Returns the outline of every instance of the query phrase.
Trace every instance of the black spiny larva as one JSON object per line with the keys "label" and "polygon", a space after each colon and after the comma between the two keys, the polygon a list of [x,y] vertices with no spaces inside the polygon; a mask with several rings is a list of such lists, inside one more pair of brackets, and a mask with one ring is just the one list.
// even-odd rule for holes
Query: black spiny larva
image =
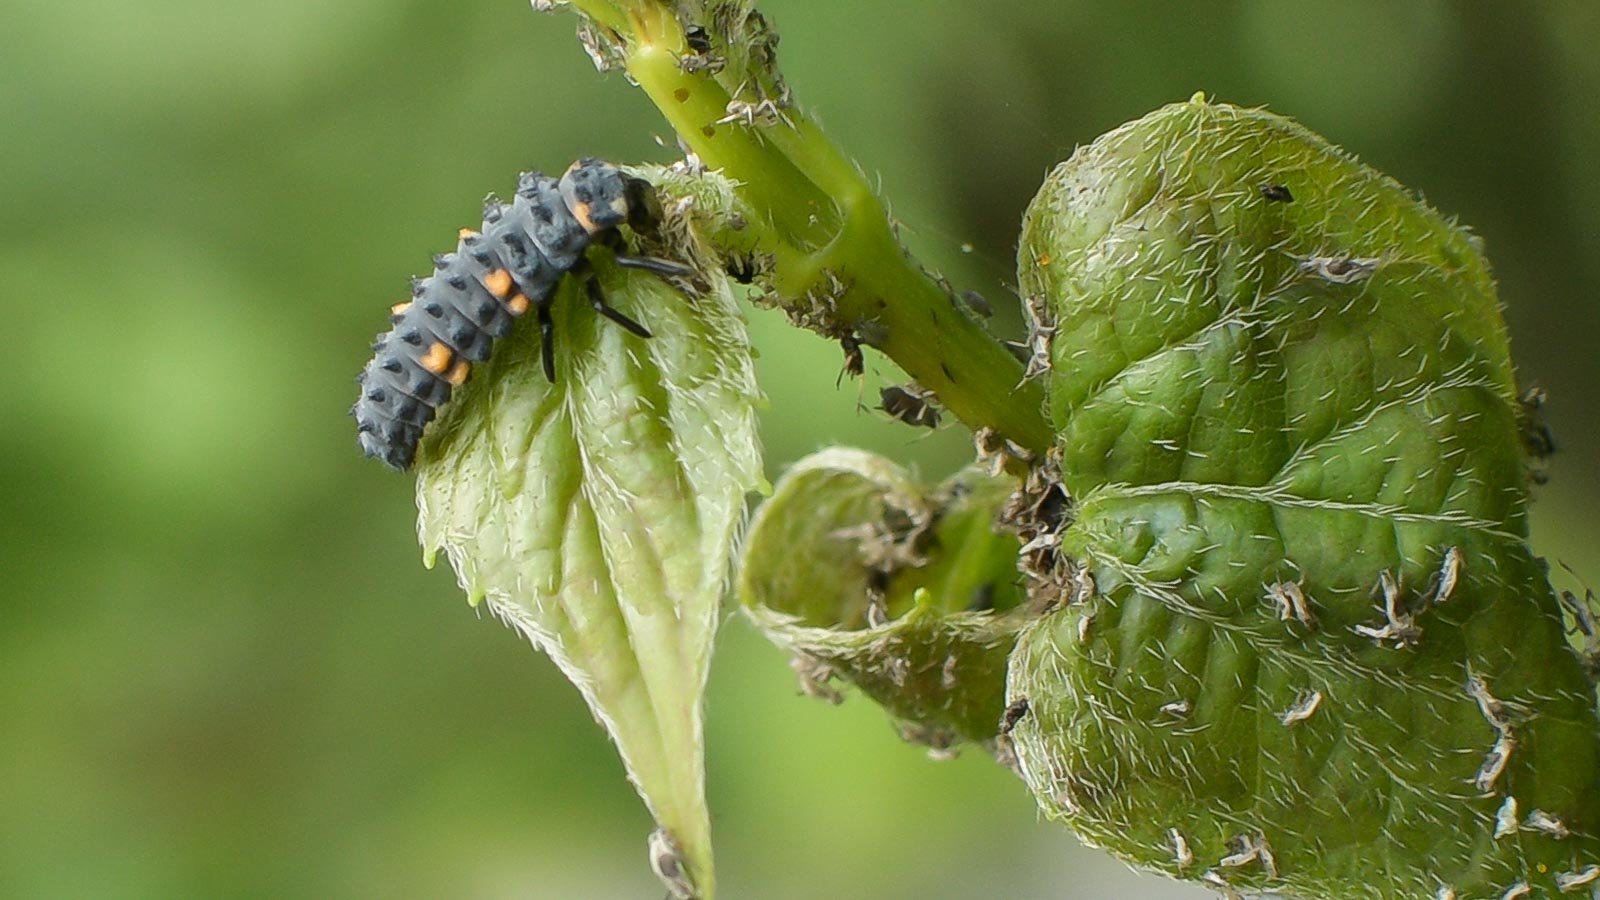
{"label": "black spiny larva", "polygon": [[[426,426],[468,376],[472,364],[487,359],[496,340],[508,334],[515,320],[531,310],[540,322],[543,372],[554,382],[552,304],[561,280],[570,273],[584,278],[591,307],[639,337],[650,337],[649,330],[609,305],[590,271],[584,254],[594,243],[617,245],[622,224],[639,230],[656,226],[662,212],[649,183],[602,161],[584,158],[574,163],[558,180],[534,171],[521,175],[515,197],[508,205],[491,196],[485,205],[482,231],[462,230],[457,250],[436,256],[432,275],[412,281],[412,299],[392,307],[392,329],[377,338],[372,359],[358,377],[362,392],[351,411],[358,424],[358,440],[365,453],[400,471],[409,469]],[[675,262],[649,257],[617,255],[616,264],[669,276],[686,276],[694,271]]]}

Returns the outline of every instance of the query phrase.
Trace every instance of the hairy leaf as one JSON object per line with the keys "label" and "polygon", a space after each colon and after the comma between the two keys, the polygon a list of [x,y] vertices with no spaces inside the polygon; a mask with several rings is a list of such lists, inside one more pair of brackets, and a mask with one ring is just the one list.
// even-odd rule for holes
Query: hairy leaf
{"label": "hairy leaf", "polygon": [[742,557],[738,591],[746,611],[771,640],[795,654],[796,667],[811,691],[832,696],[826,681],[837,674],[887,709],[906,738],[942,751],[963,740],[992,745],[1003,710],[1006,661],[1019,626],[1022,593],[1016,584],[1016,537],[995,530],[996,516],[1013,489],[1012,480],[969,470],[933,489],[924,488],[891,461],[861,451],[833,448],[803,459],[788,471],[753,522]]}
{"label": "hairy leaf", "polygon": [[1565,636],[1562,609],[1526,542],[1526,475],[1506,333],[1487,266],[1474,239],[1403,189],[1287,119],[1198,100],[1165,108],[1100,138],[1053,172],[1028,213],[1020,263],[1022,284],[1050,357],[1049,408],[1076,517],[1061,533],[1060,563],[1095,589],[1024,631],[1011,665],[1009,691],[1033,710],[1014,733],[1025,778],[1046,810],[1129,861],[1219,886],[1309,899],[1554,896],[1600,874],[1600,747],[1592,683]]}
{"label": "hairy leaf", "polygon": [[757,395],[744,327],[721,269],[707,266],[710,282],[687,294],[649,274],[602,266],[601,280],[611,303],[652,330],[652,339],[637,338],[592,312],[571,279],[557,305],[556,384],[547,384],[541,371],[537,327],[521,327],[469,383],[448,417],[428,434],[418,487],[419,531],[427,555],[444,550],[471,602],[485,601],[489,609],[553,657],[615,740],[633,782],[663,829],[651,858],[681,850],[685,860],[657,859],[657,868],[686,867],[689,878],[668,883],[677,893],[712,896],[711,852],[703,786],[701,697],[736,533],[743,516],[746,492],[762,484],[754,414]]}

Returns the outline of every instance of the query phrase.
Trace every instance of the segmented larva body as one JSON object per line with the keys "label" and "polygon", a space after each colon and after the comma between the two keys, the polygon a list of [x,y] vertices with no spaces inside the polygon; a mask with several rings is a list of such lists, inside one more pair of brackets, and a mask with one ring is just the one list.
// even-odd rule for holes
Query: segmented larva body
{"label": "segmented larva body", "polygon": [[[411,299],[392,307],[392,328],[373,343],[374,356],[357,378],[362,391],[351,412],[358,424],[358,440],[365,454],[401,471],[410,468],[425,427],[470,374],[472,364],[488,358],[496,340],[508,334],[515,320],[532,310],[540,321],[544,374],[554,382],[552,304],[562,279],[569,274],[589,277],[585,254],[593,244],[617,241],[619,226],[650,227],[659,217],[659,208],[649,184],[599,160],[581,159],[557,180],[536,172],[522,174],[514,199],[509,204],[492,197],[486,202],[481,232],[463,229],[456,251],[435,256],[433,274],[413,281]],[[589,298],[595,310],[645,338],[647,329],[608,306],[592,278],[588,278]],[[617,263],[666,275],[687,275],[690,270],[675,263],[644,257],[618,256]]]}

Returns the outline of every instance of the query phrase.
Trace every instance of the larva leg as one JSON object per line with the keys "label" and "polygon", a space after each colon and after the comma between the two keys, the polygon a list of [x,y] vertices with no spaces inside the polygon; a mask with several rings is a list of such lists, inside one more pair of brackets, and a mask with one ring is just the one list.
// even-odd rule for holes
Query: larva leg
{"label": "larva leg", "polygon": [[687,277],[696,273],[693,268],[673,261],[654,257],[617,255],[614,262],[620,267],[636,269],[650,272],[663,277]]}
{"label": "larva leg", "polygon": [[551,296],[537,304],[537,319],[540,327],[541,345],[541,360],[544,373],[548,381],[553,384],[555,380],[554,353],[554,327],[550,310],[554,295],[552,291]]}
{"label": "larva leg", "polygon": [[640,337],[648,338],[652,336],[647,328],[609,305],[597,280],[591,276],[586,276],[585,281],[585,286],[589,296],[591,306],[595,311]]}

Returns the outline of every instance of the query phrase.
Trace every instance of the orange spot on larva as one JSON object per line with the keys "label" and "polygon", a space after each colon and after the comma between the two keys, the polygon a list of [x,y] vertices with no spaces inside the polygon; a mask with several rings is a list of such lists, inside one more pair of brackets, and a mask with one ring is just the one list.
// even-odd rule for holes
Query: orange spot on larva
{"label": "orange spot on larva", "polygon": [[513,315],[520,316],[528,311],[530,304],[526,297],[519,293],[509,298],[506,302],[508,308]]}
{"label": "orange spot on larva", "polygon": [[449,368],[453,358],[453,353],[449,347],[440,342],[433,342],[419,361],[423,368],[437,375],[441,375]]}
{"label": "orange spot on larva", "polygon": [[496,297],[505,298],[511,290],[513,281],[511,274],[505,269],[497,269],[487,274],[483,279],[484,286]]}
{"label": "orange spot on larva", "polygon": [[1052,257],[1047,253],[1038,255],[1036,261],[1039,266],[1049,266],[1052,261]]}
{"label": "orange spot on larva", "polygon": [[459,229],[458,236],[459,238],[464,239],[477,236],[478,232],[471,228],[464,228]]}
{"label": "orange spot on larva", "polygon": [[460,386],[466,381],[470,372],[470,364],[464,360],[459,360],[454,366],[446,377],[446,380],[454,386]]}
{"label": "orange spot on larva", "polygon": [[591,213],[591,205],[586,202],[578,202],[569,207],[571,212],[582,228],[587,232],[592,234],[597,230],[592,220]]}
{"label": "orange spot on larva", "polygon": [[406,301],[395,304],[390,308],[393,315],[398,316],[404,315],[412,305],[412,301]]}

